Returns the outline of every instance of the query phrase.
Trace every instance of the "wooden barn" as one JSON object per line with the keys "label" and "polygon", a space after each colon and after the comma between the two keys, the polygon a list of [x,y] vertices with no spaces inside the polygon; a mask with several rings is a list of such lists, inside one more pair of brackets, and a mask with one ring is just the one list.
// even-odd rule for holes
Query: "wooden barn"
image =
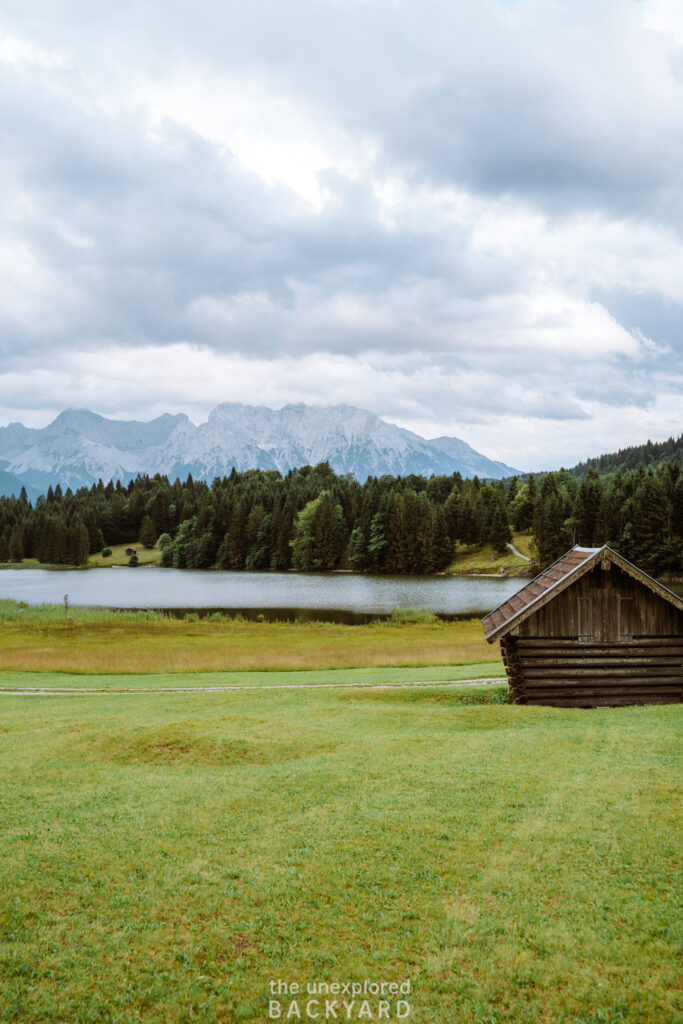
{"label": "wooden barn", "polygon": [[511,690],[515,703],[583,707],[649,703],[670,703],[683,701],[683,600],[605,545],[599,548],[574,547],[516,594],[482,619],[485,637],[491,643],[499,638]]}

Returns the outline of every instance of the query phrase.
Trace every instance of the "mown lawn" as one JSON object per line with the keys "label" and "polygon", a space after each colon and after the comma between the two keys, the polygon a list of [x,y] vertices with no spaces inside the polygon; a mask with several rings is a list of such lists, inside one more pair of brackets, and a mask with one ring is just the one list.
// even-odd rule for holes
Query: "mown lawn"
{"label": "mown lawn", "polygon": [[487,663],[456,665],[338,669],[325,669],[282,671],[189,672],[165,673],[104,673],[30,672],[4,671],[0,674],[0,692],[29,689],[106,690],[118,691],[175,689],[179,688],[272,687],[333,686],[401,684],[416,682],[442,682],[464,680],[506,678],[503,663]]}
{"label": "mown lawn", "polygon": [[680,706],[587,711],[462,704],[463,699],[493,700],[495,686],[460,691],[435,687],[416,690],[300,690],[191,695],[3,697],[0,730],[0,1019],[27,1023],[267,1021],[269,981],[411,981],[411,1021],[433,1024],[660,1024],[680,1020]]}

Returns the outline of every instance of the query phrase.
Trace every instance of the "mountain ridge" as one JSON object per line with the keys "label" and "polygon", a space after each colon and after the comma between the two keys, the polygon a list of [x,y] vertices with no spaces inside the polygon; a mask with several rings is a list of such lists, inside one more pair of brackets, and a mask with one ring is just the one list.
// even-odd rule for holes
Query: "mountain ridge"
{"label": "mountain ridge", "polygon": [[140,474],[185,478],[189,474],[208,481],[229,474],[233,467],[241,472],[251,469],[278,470],[282,474],[305,465],[327,461],[336,473],[352,473],[362,482],[370,476],[436,475],[458,472],[467,477],[477,476],[498,479],[520,472],[476,451],[459,438],[441,437],[430,440],[381,419],[372,412],[349,405],[321,406],[290,404],[279,409],[236,403],[222,403],[210,412],[206,422],[196,425],[184,414],[164,414],[150,421],[112,420],[90,410],[66,409],[44,428],[28,428],[16,422],[0,429],[0,493],[12,493],[24,486],[30,495],[45,492],[50,484],[73,487],[88,486],[100,479],[121,479],[124,483]]}

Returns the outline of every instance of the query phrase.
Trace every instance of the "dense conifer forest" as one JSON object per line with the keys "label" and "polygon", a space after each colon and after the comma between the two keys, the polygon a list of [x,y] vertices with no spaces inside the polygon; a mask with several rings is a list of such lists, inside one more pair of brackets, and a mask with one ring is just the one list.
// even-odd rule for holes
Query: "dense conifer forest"
{"label": "dense conifer forest", "polygon": [[676,573],[683,569],[683,471],[677,461],[601,475],[590,464],[582,481],[567,471],[491,483],[459,476],[369,478],[362,486],[351,476],[339,476],[325,463],[289,472],[284,478],[278,472],[253,470],[215,479],[211,485],[191,479],[171,483],[167,478],[140,476],[127,485],[110,482],[63,493],[59,485],[32,504],[25,496],[0,499],[0,563],[16,563],[28,557],[53,565],[84,565],[90,555],[110,545],[135,541],[163,549],[163,565],[185,568],[318,571],[344,568],[383,573],[434,573],[451,565],[456,541],[469,546],[486,543],[502,553],[514,530],[532,530],[536,568],[546,566],[574,544],[594,546],[606,543],[653,574]]}
{"label": "dense conifer forest", "polygon": [[573,467],[569,471],[571,475],[583,480],[590,468],[594,468],[599,475],[620,471],[624,472],[642,465],[646,467],[654,467],[663,463],[676,463],[683,468],[683,433],[677,438],[671,437],[667,441],[656,443],[649,441],[643,445],[627,447],[616,452],[605,454],[582,462]]}

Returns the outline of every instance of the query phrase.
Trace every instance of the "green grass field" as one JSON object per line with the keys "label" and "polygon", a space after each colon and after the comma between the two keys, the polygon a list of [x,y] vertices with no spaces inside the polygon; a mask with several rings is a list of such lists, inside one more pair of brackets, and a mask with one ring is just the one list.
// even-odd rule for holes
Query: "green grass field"
{"label": "green grass field", "polygon": [[22,672],[12,671],[0,673],[0,692],[27,689],[110,690],[115,691],[175,689],[182,688],[271,687],[330,686],[404,684],[416,682],[451,681],[481,679],[504,679],[505,673],[503,664],[486,662],[461,665],[446,665],[411,667],[395,667],[277,671],[197,672],[132,674],[45,672]]}
{"label": "green grass field", "polygon": [[680,706],[585,711],[497,706],[503,687],[253,691],[211,694],[0,697],[0,1020],[46,1024],[267,1021],[270,982],[411,981],[409,1021],[440,1024],[666,1024],[681,1020],[680,979]]}

